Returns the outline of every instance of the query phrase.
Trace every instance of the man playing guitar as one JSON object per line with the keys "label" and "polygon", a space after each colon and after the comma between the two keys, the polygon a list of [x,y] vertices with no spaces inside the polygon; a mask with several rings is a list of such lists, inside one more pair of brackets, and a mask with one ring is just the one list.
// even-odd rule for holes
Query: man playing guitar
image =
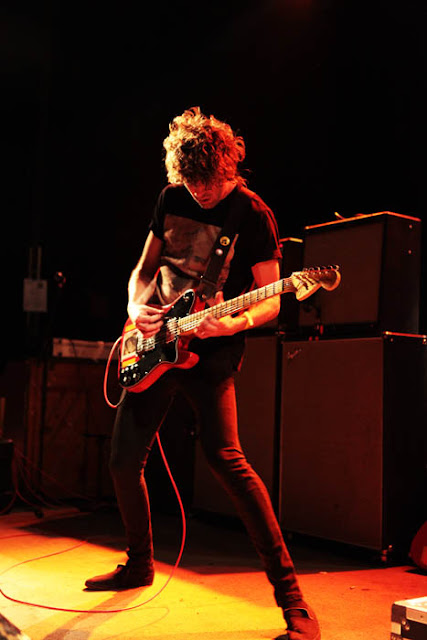
{"label": "man playing guitar", "polygon": [[[294,568],[264,484],[246,460],[239,441],[234,380],[243,356],[245,330],[262,325],[277,316],[280,306],[280,295],[273,295],[245,309],[219,318],[209,313],[188,332],[189,351],[197,355],[197,363],[187,368],[172,367],[141,392],[126,391],[118,408],[113,435],[110,466],[120,510],[127,536],[127,562],[110,573],[87,580],[86,587],[93,590],[114,590],[148,586],[153,582],[153,550],[149,501],[144,475],[144,469],[154,440],[175,393],[181,392],[189,399],[197,418],[200,441],[210,468],[232,499],[261,560],[278,605],[283,609],[289,640],[319,640],[320,632],[315,614],[303,599]],[[209,306],[240,295],[255,286],[260,288],[280,279],[277,226],[273,214],[260,197],[248,189],[237,167],[246,155],[243,139],[235,134],[229,125],[211,116],[207,118],[197,107],[186,111],[172,121],[168,137],[164,141],[166,169],[169,183],[160,194],[141,256],[130,277],[128,310],[129,320],[145,341],[156,337],[164,329],[166,309],[187,289],[197,289],[210,258],[213,247],[229,215],[237,208],[244,212],[234,238],[220,238],[227,251],[216,285],[216,293],[203,303]]]}

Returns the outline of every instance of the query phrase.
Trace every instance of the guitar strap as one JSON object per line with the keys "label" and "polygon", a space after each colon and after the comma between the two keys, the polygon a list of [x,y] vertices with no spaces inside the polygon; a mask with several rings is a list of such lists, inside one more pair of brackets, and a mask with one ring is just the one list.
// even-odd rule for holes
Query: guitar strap
{"label": "guitar strap", "polygon": [[228,216],[223,226],[216,239],[211,252],[208,264],[196,290],[198,297],[204,302],[215,295],[217,283],[225,260],[238,232],[243,215],[243,204],[241,198],[236,198],[238,191],[238,186],[232,194],[233,198]]}

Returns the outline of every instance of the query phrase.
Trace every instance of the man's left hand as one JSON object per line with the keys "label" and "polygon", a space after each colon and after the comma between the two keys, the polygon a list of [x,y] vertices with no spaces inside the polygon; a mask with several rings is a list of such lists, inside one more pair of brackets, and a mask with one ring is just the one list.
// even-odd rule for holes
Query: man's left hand
{"label": "man's left hand", "polygon": [[[195,331],[195,336],[202,339],[214,337],[232,335],[246,327],[246,320],[238,316],[234,317],[228,316],[218,319],[211,314],[207,314]],[[217,292],[215,296],[215,305],[224,302],[223,292]]]}

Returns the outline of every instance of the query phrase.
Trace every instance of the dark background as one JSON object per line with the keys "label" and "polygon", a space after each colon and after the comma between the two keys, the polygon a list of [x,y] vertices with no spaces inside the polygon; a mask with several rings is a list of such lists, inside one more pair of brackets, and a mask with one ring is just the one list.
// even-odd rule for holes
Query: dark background
{"label": "dark background", "polygon": [[[355,2],[344,0],[237,0],[192,3],[160,0],[154,3],[39,2],[6,4],[1,11],[3,74],[2,125],[5,168],[3,192],[3,269],[5,312],[8,322],[3,358],[26,356],[46,335],[91,340],[116,340],[126,317],[126,289],[128,277],[140,254],[155,199],[166,182],[162,146],[171,119],[192,105],[227,121],[246,139],[249,185],[274,209],[282,236],[302,236],[305,225],[334,220],[334,211],[344,216],[388,210],[425,219],[426,201],[426,2]],[[42,247],[42,277],[49,281],[49,313],[28,325],[22,309],[22,281],[28,274],[28,250],[37,245]],[[68,279],[63,289],[58,288],[53,275],[60,270]],[[427,330],[422,304],[420,331]],[[423,266],[422,287],[426,278]]]}

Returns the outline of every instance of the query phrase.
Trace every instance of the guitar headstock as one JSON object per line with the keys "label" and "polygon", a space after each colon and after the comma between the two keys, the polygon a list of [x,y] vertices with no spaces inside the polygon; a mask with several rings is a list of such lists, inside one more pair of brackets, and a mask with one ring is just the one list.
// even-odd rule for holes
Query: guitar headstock
{"label": "guitar headstock", "polygon": [[334,290],[340,284],[341,278],[340,267],[336,265],[325,267],[319,267],[305,268],[301,271],[292,273],[290,277],[295,288],[295,292],[296,298],[300,301],[304,300],[321,288],[330,291]]}

